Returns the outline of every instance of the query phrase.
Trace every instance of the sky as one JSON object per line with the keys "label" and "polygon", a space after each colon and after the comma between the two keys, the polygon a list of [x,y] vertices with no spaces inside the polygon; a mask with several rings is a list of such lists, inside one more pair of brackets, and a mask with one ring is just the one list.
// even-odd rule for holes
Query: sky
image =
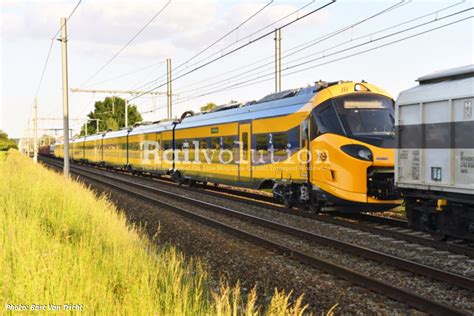
{"label": "sky", "polygon": [[[307,13],[330,2],[321,0],[294,1],[286,0],[172,0],[152,22],[125,47],[125,46],[169,0],[137,1],[83,0],[68,22],[69,88],[128,90],[148,90],[158,87],[157,91],[166,91],[166,59],[171,57],[173,69],[173,115],[179,116],[186,110],[197,110],[208,102],[224,104],[232,100],[244,101],[257,100],[274,91],[274,34],[269,35],[197,70],[199,66],[301,17],[298,21],[281,29],[282,61],[282,90],[303,87],[318,81],[364,80],[384,88],[396,99],[400,91],[416,85],[416,78],[432,72],[474,63],[473,18],[474,1],[447,0],[379,1],[339,0],[306,17]],[[38,104],[39,129],[62,128],[61,42],[52,39],[60,27],[60,17],[67,17],[78,1],[66,0],[23,1],[1,0],[0,5],[1,85],[0,128],[15,138],[25,136],[31,121],[35,96]],[[76,93],[69,92],[70,126],[77,132],[96,101],[106,98],[106,94]],[[131,99],[129,103],[137,105],[145,120],[158,120],[166,117],[166,97],[145,95],[135,99],[129,95],[115,95]],[[53,43],[43,80],[39,87],[40,78],[51,42]],[[235,28],[257,12],[255,16],[237,29]],[[385,10],[383,14],[371,17]]]}

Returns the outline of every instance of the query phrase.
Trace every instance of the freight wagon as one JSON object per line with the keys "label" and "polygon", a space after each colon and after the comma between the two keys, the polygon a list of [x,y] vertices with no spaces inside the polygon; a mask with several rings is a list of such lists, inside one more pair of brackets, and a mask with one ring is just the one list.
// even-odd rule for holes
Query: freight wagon
{"label": "freight wagon", "polygon": [[471,65],[423,76],[418,79],[419,85],[400,93],[396,103],[397,143],[395,168],[396,176],[396,185],[403,195],[408,221],[411,226],[431,232],[439,237],[452,236],[474,240],[474,119],[473,114],[474,92],[474,65]]}

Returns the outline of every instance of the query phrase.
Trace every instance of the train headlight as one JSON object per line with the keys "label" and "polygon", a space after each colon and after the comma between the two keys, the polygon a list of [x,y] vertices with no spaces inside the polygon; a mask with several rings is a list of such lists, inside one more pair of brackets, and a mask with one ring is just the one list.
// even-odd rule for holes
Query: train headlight
{"label": "train headlight", "polygon": [[373,155],[370,149],[362,145],[352,144],[348,145],[345,145],[341,146],[341,150],[352,157],[362,160],[368,161],[372,161],[373,159]]}

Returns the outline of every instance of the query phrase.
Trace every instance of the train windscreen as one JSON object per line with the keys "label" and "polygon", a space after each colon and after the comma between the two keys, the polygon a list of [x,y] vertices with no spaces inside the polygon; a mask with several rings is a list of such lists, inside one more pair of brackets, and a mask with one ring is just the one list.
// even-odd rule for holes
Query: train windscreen
{"label": "train windscreen", "polygon": [[346,132],[352,138],[372,144],[381,147],[394,147],[394,128],[395,118],[393,101],[387,97],[371,94],[354,94],[334,99],[333,103],[337,113]]}

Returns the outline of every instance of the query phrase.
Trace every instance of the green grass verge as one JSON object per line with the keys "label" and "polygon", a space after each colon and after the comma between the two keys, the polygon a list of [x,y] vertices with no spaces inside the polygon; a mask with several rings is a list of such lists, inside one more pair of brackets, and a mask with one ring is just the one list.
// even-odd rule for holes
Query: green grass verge
{"label": "green grass verge", "polygon": [[231,288],[223,286],[215,293],[209,287],[207,274],[198,260],[187,260],[173,248],[158,249],[136,228],[127,226],[126,220],[105,197],[98,198],[85,186],[32,163],[30,159],[22,155],[18,151],[10,150],[7,156],[0,154],[0,190],[0,314],[4,313],[7,304],[82,304],[84,312],[88,314],[107,315],[125,314],[130,315],[253,315],[261,314],[282,315],[301,315],[304,309],[299,298],[294,305],[289,303],[289,295],[276,292],[269,306],[257,307],[255,291],[242,299],[238,286]]}

